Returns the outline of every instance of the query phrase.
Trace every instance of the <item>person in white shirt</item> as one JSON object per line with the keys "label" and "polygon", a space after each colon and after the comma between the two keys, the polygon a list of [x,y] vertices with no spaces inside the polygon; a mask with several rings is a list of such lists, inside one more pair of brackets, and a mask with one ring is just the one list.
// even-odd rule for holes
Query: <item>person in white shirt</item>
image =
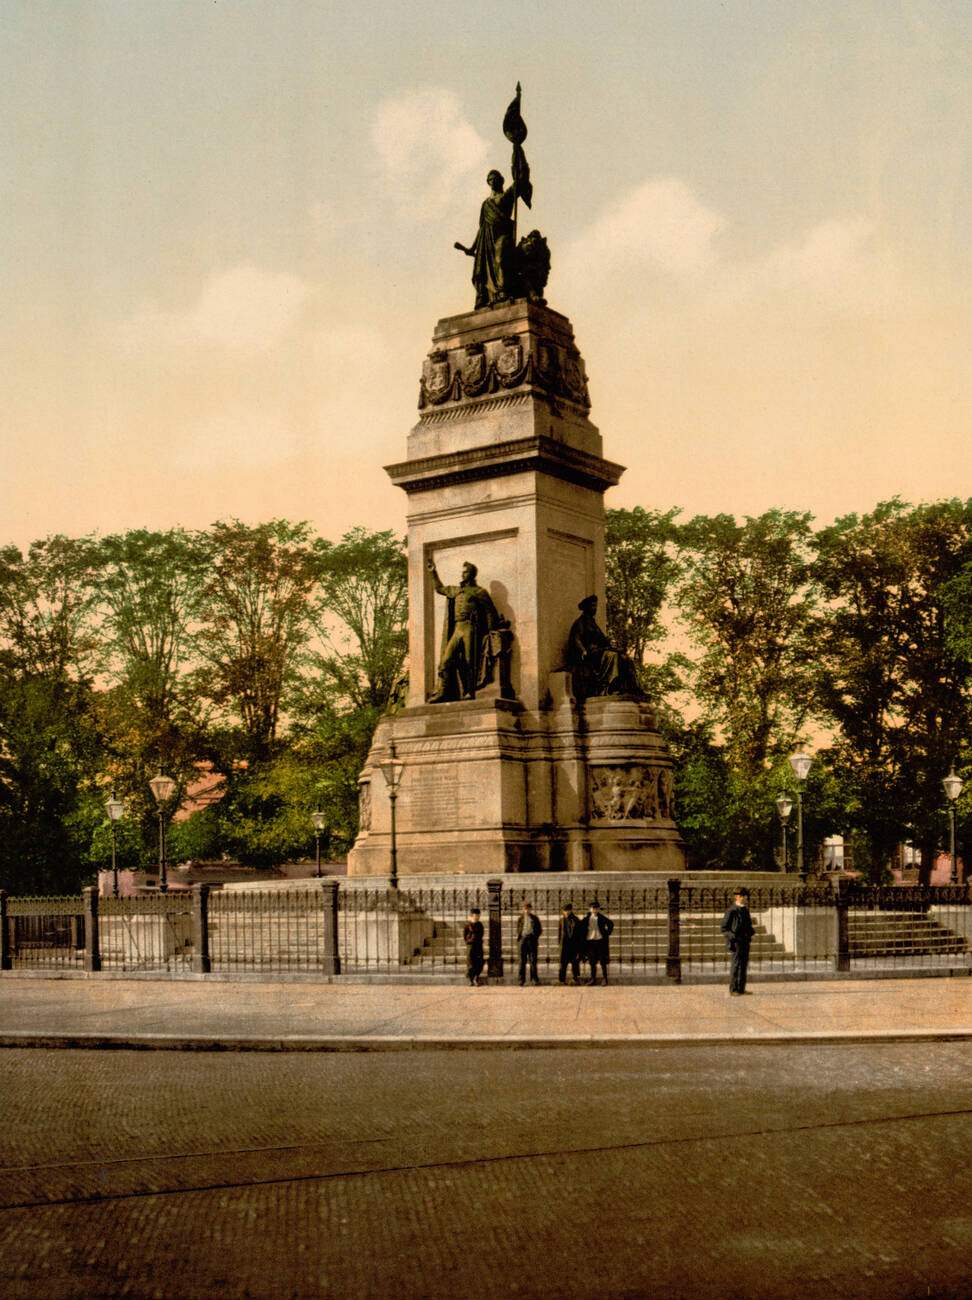
{"label": "person in white shirt", "polygon": [[604,985],[608,984],[609,938],[614,928],[612,920],[601,912],[599,901],[595,898],[590,905],[590,912],[584,923],[584,934],[586,945],[586,956],[590,967],[591,975],[588,984],[594,986],[597,982],[597,965],[601,965]]}

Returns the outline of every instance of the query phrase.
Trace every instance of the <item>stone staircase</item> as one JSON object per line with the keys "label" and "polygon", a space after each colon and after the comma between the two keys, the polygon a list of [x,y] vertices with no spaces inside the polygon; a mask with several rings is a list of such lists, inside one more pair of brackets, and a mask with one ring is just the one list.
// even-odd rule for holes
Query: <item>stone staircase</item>
{"label": "stone staircase", "polygon": [[[727,950],[725,938],[720,929],[722,916],[710,913],[701,914],[681,913],[681,957],[683,962],[722,962],[728,965],[731,955]],[[785,947],[753,914],[755,931],[750,950],[751,963],[769,962],[790,956]]]}
{"label": "stone staircase", "polygon": [[[668,923],[667,912],[611,916],[615,924],[610,947],[612,964],[642,967],[654,963],[664,964],[668,949]],[[728,964],[730,957],[720,928],[721,914],[705,913],[681,913],[681,951],[683,963]],[[464,923],[435,919],[425,943],[404,960],[404,964],[417,971],[437,968],[463,968],[465,963],[465,948],[462,933]],[[767,962],[788,956],[785,948],[766,927],[754,919],[756,926],[751,952],[752,962]],[[540,911],[539,915],[543,928],[539,948],[539,959],[542,964],[559,964],[558,929],[559,913],[547,915]],[[515,919],[504,913],[503,923],[504,951],[509,958],[515,943]]]}
{"label": "stone staircase", "polygon": [[968,950],[968,940],[925,914],[913,912],[875,911],[867,912],[850,910],[848,917],[848,933],[851,958],[865,958],[965,954]]}

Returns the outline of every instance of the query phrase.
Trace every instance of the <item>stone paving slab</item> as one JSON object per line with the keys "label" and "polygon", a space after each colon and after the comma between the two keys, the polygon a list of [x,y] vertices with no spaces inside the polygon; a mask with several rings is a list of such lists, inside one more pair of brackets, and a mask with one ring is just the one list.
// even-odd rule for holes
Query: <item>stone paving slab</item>
{"label": "stone paving slab", "polygon": [[538,988],[369,985],[215,984],[130,981],[0,980],[0,1046],[131,1047],[195,1050],[416,1050],[425,1047],[515,1047],[760,1042],[884,1041],[972,1038],[972,979],[955,979],[858,981],[757,985],[751,996],[731,998],[724,987],[542,986]]}

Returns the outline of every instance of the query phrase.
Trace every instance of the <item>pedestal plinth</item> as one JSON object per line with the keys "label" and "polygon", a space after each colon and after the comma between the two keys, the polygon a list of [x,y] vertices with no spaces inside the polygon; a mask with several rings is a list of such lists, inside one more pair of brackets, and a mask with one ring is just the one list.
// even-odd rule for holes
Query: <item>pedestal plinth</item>
{"label": "pedestal plinth", "polygon": [[569,674],[560,673],[548,708],[534,713],[514,702],[483,700],[408,708],[380,722],[361,780],[362,827],[348,863],[350,875],[387,875],[390,858],[390,801],[379,766],[390,756],[392,742],[405,769],[397,795],[397,854],[399,875],[506,873],[528,871],[681,871],[685,862],[674,816],[671,761],[648,708],[637,701],[606,698],[579,707],[571,694]]}

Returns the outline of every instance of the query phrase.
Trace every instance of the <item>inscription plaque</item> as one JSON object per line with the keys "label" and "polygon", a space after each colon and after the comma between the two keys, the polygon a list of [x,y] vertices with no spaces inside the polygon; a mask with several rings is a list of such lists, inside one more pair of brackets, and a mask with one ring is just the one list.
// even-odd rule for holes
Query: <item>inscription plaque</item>
{"label": "inscription plaque", "polygon": [[480,824],[483,803],[481,783],[475,778],[475,767],[469,764],[438,763],[411,767],[407,787],[403,786],[400,798],[400,809],[403,829],[436,827],[441,828]]}

